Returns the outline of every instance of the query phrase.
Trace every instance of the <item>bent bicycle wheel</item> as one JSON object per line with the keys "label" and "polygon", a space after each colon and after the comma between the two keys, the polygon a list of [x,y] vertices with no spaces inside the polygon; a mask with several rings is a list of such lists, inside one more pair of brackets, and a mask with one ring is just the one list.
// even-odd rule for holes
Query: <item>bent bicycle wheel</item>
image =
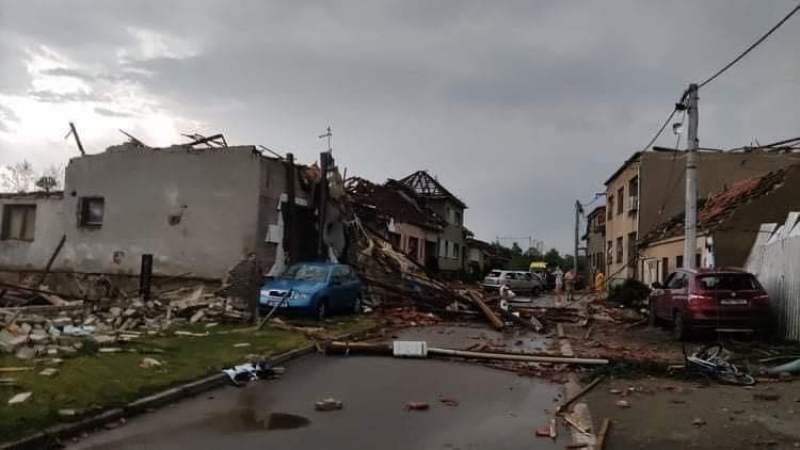
{"label": "bent bicycle wheel", "polygon": [[719,381],[725,384],[743,386],[751,386],[756,384],[756,381],[751,375],[743,373],[716,373],[715,375]]}

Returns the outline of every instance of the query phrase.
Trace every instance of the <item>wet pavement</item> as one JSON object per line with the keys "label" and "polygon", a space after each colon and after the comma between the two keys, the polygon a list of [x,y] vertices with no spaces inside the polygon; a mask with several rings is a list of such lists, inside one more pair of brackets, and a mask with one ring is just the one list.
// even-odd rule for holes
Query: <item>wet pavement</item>
{"label": "wet pavement", "polygon": [[[281,380],[255,382],[244,388],[226,387],[130,420],[125,426],[93,435],[68,447],[72,449],[211,449],[226,448],[241,450],[265,448],[347,450],[363,448],[388,449],[561,449],[568,443],[568,433],[561,429],[559,441],[535,437],[534,430],[549,423],[546,410],[554,408],[562,390],[561,386],[546,381],[459,362],[399,359],[384,357],[325,357],[314,355],[291,362]],[[398,334],[398,338],[427,340],[432,345],[454,348],[483,333],[491,339],[519,341],[517,336],[504,336],[484,328],[439,326],[405,330]],[[341,411],[314,412],[314,402],[329,397],[341,400],[345,406]],[[410,401],[428,402],[429,411],[406,411],[403,406]],[[544,345],[540,340],[527,338],[525,346],[534,349]],[[447,406],[440,398],[457,399],[458,406]]]}

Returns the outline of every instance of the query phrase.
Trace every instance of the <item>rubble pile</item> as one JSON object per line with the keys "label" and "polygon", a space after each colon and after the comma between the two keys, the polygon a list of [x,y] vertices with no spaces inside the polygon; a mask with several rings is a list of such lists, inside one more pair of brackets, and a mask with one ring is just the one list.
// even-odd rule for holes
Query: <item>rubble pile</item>
{"label": "rubble pile", "polygon": [[[414,307],[420,310],[435,312],[444,310],[455,302],[463,303],[461,298],[451,288],[428,273],[421,266],[404,254],[394,249],[390,243],[359,223],[360,234],[357,270],[366,292],[365,303],[373,307]],[[461,304],[466,309],[468,304]]]}
{"label": "rubble pile", "polygon": [[146,302],[139,298],[104,299],[100,301],[48,301],[46,305],[41,305],[42,294],[36,292],[13,296],[13,304],[21,304],[26,306],[0,307],[0,352],[16,355],[20,360],[46,356],[53,357],[73,354],[84,348],[84,342],[91,342],[100,347],[112,346],[120,342],[133,341],[145,335],[158,335],[166,332],[169,328],[204,322],[208,325],[224,322],[242,322],[251,319],[244,302],[231,297],[221,297],[212,292],[207,293],[203,286],[182,288],[164,292]]}

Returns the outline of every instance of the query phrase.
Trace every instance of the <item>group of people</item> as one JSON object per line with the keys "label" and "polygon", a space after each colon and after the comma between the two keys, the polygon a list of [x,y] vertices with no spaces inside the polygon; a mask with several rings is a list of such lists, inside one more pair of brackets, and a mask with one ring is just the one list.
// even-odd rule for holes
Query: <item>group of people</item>
{"label": "group of people", "polygon": [[[555,290],[556,298],[559,303],[563,300],[564,291],[566,291],[566,298],[568,302],[574,300],[574,293],[576,289],[577,278],[577,274],[574,268],[564,273],[559,266],[553,273],[555,277]],[[592,287],[595,292],[603,292],[605,289],[605,276],[601,271],[595,270],[594,278]]]}

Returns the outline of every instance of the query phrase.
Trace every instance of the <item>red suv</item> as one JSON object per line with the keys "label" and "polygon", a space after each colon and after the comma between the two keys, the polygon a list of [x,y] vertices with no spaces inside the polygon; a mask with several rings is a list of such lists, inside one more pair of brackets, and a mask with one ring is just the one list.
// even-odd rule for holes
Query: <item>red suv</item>
{"label": "red suv", "polygon": [[770,304],[768,295],[754,275],[747,272],[728,269],[708,269],[690,270],[680,269],[668,276],[664,284],[654,283],[649,299],[651,324],[656,325],[661,322],[672,322],[674,326],[674,335],[676,339],[685,340],[694,329],[712,329],[720,331],[735,331],[754,332],[765,331],[769,321]]}

